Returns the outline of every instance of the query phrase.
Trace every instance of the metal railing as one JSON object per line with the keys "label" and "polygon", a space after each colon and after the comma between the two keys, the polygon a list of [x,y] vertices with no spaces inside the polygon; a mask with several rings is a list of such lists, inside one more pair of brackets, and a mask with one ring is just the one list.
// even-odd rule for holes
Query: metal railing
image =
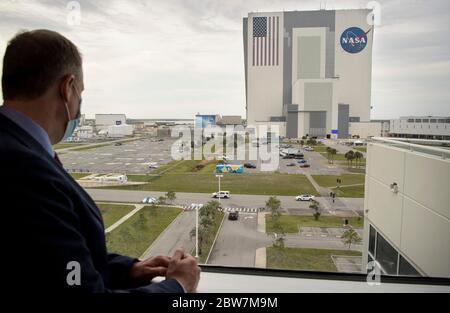
{"label": "metal railing", "polygon": [[434,140],[414,139],[401,139],[397,138],[393,139],[391,138],[373,137],[368,143],[382,143],[382,144],[414,152],[422,153],[438,157],[444,159],[450,159],[450,149],[442,147],[438,147],[437,145],[441,146],[446,144],[450,144],[450,141],[438,141]]}

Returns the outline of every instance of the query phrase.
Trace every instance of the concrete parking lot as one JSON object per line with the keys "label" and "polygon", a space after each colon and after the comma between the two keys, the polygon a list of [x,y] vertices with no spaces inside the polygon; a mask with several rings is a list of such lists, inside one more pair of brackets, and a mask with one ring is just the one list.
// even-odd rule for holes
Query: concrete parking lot
{"label": "concrete parking lot", "polygon": [[123,144],[117,146],[113,144],[106,146],[86,150],[76,151],[69,151],[59,156],[61,160],[68,171],[83,172],[110,173],[131,173],[135,174],[152,172],[148,167],[150,162],[156,162],[159,166],[172,161],[171,152],[171,146],[175,139],[168,138],[163,141],[156,141],[153,139],[145,139],[122,143]]}

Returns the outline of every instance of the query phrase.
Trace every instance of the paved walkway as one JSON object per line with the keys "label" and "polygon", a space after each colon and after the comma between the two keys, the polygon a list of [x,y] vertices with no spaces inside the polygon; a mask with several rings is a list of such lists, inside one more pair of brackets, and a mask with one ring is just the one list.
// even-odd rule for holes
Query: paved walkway
{"label": "paved walkway", "polygon": [[[105,230],[105,233],[108,233],[114,230],[115,229],[131,217],[139,211],[146,205],[143,204],[135,204],[135,209],[134,209],[130,212],[121,218],[120,219]],[[130,205],[128,202],[126,205]]]}

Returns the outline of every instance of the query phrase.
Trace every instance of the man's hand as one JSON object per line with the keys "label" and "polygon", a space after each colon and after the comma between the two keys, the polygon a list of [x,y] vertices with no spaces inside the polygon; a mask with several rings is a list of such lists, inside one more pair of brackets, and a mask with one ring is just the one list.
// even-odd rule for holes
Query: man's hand
{"label": "man's hand", "polygon": [[150,283],[152,279],[158,276],[165,276],[171,258],[167,256],[157,256],[155,257],[149,258],[145,260],[134,263],[130,271],[130,277],[135,281],[142,284],[146,284]]}
{"label": "man's hand", "polygon": [[181,248],[176,250],[173,256],[169,262],[169,265],[167,269],[166,276],[167,279],[174,279],[178,281],[184,288],[188,292],[194,292],[196,289],[200,278],[200,274],[201,270],[198,264],[196,259],[192,256],[184,252],[184,249]]}

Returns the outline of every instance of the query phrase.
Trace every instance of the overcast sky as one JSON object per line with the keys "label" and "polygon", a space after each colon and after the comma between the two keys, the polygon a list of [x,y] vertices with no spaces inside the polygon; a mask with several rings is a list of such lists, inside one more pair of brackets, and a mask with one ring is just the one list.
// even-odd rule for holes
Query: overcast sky
{"label": "overcast sky", "polygon": [[[245,96],[242,27],[242,18],[253,11],[316,10],[327,3],[327,9],[356,8],[365,8],[368,1],[250,0],[160,0],[122,1],[112,0],[78,1],[82,7],[80,25],[71,26],[67,23],[68,1],[58,0],[0,0],[0,55],[3,56],[7,41],[21,29],[45,28],[60,32],[74,42],[82,51],[84,58],[85,84],[82,111],[90,118],[96,113],[125,113],[132,118],[192,118],[197,112],[245,116]],[[447,32],[450,21],[450,0],[381,0],[381,24],[375,31],[373,58],[373,103],[372,118],[393,118],[406,115],[450,115],[450,37]]]}

